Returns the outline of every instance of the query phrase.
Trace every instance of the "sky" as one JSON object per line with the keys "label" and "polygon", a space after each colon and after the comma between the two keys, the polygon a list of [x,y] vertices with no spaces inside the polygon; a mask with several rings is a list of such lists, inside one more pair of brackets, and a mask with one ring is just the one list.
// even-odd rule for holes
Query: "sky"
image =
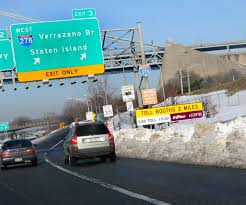
{"label": "sky", "polygon": [[[97,16],[100,22],[101,29],[109,29],[118,28],[135,27],[136,22],[142,22],[143,36],[145,43],[152,43],[163,46],[166,41],[169,40],[187,45],[201,43],[209,43],[244,40],[246,39],[246,28],[243,23],[246,18],[246,2],[243,0],[206,0],[154,0],[150,1],[144,0],[123,0],[125,1],[111,0],[37,0],[33,1],[29,0],[9,0],[1,2],[0,11],[9,12],[36,19],[47,21],[71,19],[72,9],[89,8],[95,8],[97,12]],[[87,85],[78,84],[71,86],[68,79],[63,87],[59,86],[57,81],[54,81],[52,87],[44,87],[37,89],[35,84],[31,84],[29,90],[25,90],[26,84],[17,84],[18,90],[14,91],[12,86],[6,86],[5,92],[0,92],[0,121],[10,121],[16,117],[25,115],[36,118],[41,117],[46,113],[51,112],[61,112],[67,97],[81,98],[86,93]],[[0,29],[6,29],[12,24],[20,23],[21,22],[4,16],[0,16]],[[111,87],[119,89],[123,82],[123,75],[113,75],[109,77],[111,83]],[[153,72],[152,83],[153,87],[157,86],[156,81],[159,72]],[[133,79],[132,75],[128,75],[129,83],[133,83]]]}

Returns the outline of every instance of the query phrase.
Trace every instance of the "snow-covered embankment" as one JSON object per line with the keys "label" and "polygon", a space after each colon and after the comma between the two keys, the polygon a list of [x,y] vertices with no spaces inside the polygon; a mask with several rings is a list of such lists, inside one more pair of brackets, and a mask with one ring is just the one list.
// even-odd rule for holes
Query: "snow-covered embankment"
{"label": "snow-covered embankment", "polygon": [[166,128],[160,131],[141,128],[133,129],[123,129],[115,133],[116,143],[116,151],[119,156],[155,160],[159,160],[193,164],[208,165],[228,167],[246,168],[246,118],[238,118],[230,122],[224,123],[200,123],[185,125],[178,125]]}

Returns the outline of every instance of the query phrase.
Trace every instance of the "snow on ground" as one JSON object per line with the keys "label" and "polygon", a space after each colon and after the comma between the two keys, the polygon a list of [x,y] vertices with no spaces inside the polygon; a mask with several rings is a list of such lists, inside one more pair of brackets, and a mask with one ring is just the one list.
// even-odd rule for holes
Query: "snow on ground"
{"label": "snow on ground", "polygon": [[[242,91],[238,92],[231,96],[227,95],[226,90],[220,90],[222,91],[217,91],[206,94],[197,95],[185,96],[181,96],[174,98],[178,105],[179,104],[195,102],[201,102],[208,101],[213,105],[215,105],[215,110],[216,108],[217,114],[209,119],[203,118],[202,122],[203,121],[212,122],[224,122],[235,119],[237,117],[242,116],[246,116],[246,91]],[[171,103],[171,98],[169,98],[164,104],[164,102],[157,105],[158,106],[164,105],[166,104],[170,105]]]}
{"label": "snow on ground", "polygon": [[[120,124],[121,130],[114,132],[116,140],[116,151],[119,156],[156,160],[160,160],[194,164],[246,168],[246,118],[243,117],[246,116],[246,91],[241,91],[231,96],[227,96],[226,91],[224,90],[202,95],[186,96],[182,96],[175,99],[177,104],[204,101],[209,100],[216,108],[217,114],[211,118],[193,119],[172,124],[169,126],[165,125],[161,127],[156,126],[156,130],[152,129],[134,128],[128,119],[129,113],[124,113],[119,117],[114,119],[114,124]],[[169,104],[172,100],[168,98],[167,102],[157,105],[159,106]]]}
{"label": "snow on ground", "polygon": [[141,128],[131,129],[123,129],[114,133],[115,135],[116,149],[117,155],[126,157],[168,161],[194,164],[220,166],[225,167],[235,167],[246,168],[246,118],[238,118],[233,121],[225,123],[199,123],[174,127],[169,127],[159,131]]}

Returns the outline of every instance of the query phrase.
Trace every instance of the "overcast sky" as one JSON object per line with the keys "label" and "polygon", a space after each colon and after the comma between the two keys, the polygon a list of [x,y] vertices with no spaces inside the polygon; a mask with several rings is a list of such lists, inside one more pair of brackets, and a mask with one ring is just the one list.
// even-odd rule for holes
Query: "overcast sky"
{"label": "overcast sky", "polygon": [[[138,21],[142,22],[144,42],[148,43],[152,41],[155,43],[163,46],[166,40],[171,40],[185,44],[191,44],[205,42],[218,42],[242,40],[246,40],[246,28],[243,23],[246,18],[246,2],[243,0],[180,0],[154,0],[150,1],[144,0],[77,0],[37,0],[33,1],[29,0],[6,0],[1,2],[1,11],[9,12],[41,20],[51,20],[70,19],[72,9],[87,8],[96,8],[98,18],[102,29],[111,28],[117,28],[134,27]],[[15,117],[21,115],[27,115],[33,117],[40,117],[47,112],[60,112],[67,97],[82,97],[87,89],[86,85],[63,86],[62,89],[57,83],[51,88],[43,88],[37,89],[33,86],[27,91],[24,89],[25,85],[18,85],[19,90],[14,92],[11,86],[6,87],[6,92],[0,92],[0,121],[9,121]],[[18,23],[19,21],[4,16],[0,16],[0,24],[2,29],[8,28],[10,24]],[[120,87],[123,82],[123,75],[116,75],[110,78],[113,87]],[[156,75],[153,79],[152,85],[156,87]],[[132,78],[129,77],[130,82]]]}

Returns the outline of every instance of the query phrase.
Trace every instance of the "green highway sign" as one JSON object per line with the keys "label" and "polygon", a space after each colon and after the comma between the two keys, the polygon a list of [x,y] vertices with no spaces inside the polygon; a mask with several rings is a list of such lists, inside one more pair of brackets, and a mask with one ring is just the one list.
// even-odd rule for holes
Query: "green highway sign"
{"label": "green highway sign", "polygon": [[0,40],[0,72],[3,71],[10,70],[14,69],[15,65],[14,67],[14,61],[13,57],[12,48],[10,40]]}
{"label": "green highway sign", "polygon": [[18,80],[21,82],[52,79],[63,78],[103,73],[104,71],[104,63],[102,49],[100,32],[98,20],[95,18],[90,18],[86,19],[79,19],[60,21],[29,23],[12,25],[11,30],[16,66]]}
{"label": "green highway sign", "polygon": [[96,10],[93,8],[87,8],[85,9],[73,9],[72,12],[72,18],[74,19],[89,18],[96,17]]}
{"label": "green highway sign", "polygon": [[7,31],[5,30],[0,30],[0,40],[4,40],[8,39]]}
{"label": "green highway sign", "polygon": [[7,122],[3,122],[1,123],[0,124],[0,131],[8,131],[9,129],[9,123]]}

